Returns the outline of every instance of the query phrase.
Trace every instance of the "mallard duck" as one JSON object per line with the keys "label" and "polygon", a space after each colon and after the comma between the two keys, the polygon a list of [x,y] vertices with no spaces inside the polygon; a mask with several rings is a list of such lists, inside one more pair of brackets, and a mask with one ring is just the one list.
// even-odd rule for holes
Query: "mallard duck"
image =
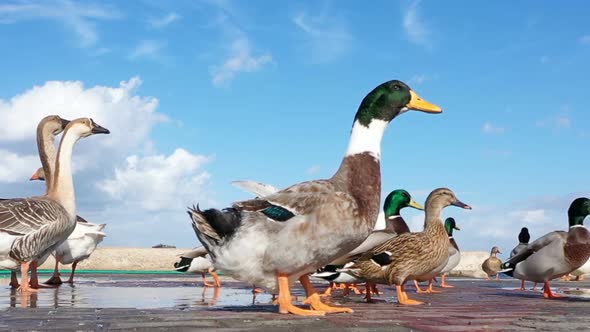
{"label": "mallard duck", "polygon": [[[67,283],[73,284],[76,268],[78,263],[88,258],[95,250],[97,246],[107,235],[102,231],[107,224],[94,224],[77,215],[76,218],[76,225],[74,230],[63,243],[58,246],[53,254],[55,259],[55,265],[54,272],[51,278],[43,283],[45,284],[56,285],[62,284],[60,273],[58,268],[60,263],[64,265],[72,264],[72,269],[69,277]],[[44,181],[48,184],[47,180],[51,177],[46,175],[43,168],[39,168],[30,178],[31,181],[39,180]]]}
{"label": "mallard duck", "polygon": [[53,252],[73,231],[75,227],[76,213],[75,196],[71,171],[71,157],[74,144],[81,138],[100,133],[109,134],[108,130],[94,123],[91,119],[82,118],[70,122],[66,127],[60,145],[55,166],[55,172],[56,176],[46,195],[39,197],[7,199],[0,202],[0,257],[12,260],[21,265],[21,278],[20,289],[24,292],[37,291],[29,286],[28,277],[28,272],[31,266],[35,266],[38,259]]}
{"label": "mallard duck", "polygon": [[[312,276],[326,280],[335,283],[340,283],[353,284],[365,281],[345,272],[339,272],[338,270],[348,263],[355,257],[361,255],[395,236],[410,231],[401,214],[402,208],[411,207],[420,210],[424,209],[420,204],[413,200],[411,196],[406,190],[400,189],[396,189],[389,193],[384,201],[383,208],[384,216],[383,229],[373,231],[363,243],[349,253],[335,260],[328,265],[320,269],[315,273]],[[366,286],[365,294],[368,301],[371,301],[371,293],[375,294],[379,293],[375,285],[369,282]],[[324,294],[329,295],[332,288],[330,286]]]}
{"label": "mallard duck", "polygon": [[550,288],[550,280],[566,275],[584,265],[590,257],[590,232],[583,224],[585,217],[590,214],[590,199],[584,197],[573,200],[568,210],[569,232],[557,231],[551,232],[532,242],[527,247],[504,263],[502,272],[510,276],[518,279],[544,283],[543,294],[545,298],[563,297],[553,293]]}
{"label": "mallard duck", "polygon": [[[214,268],[209,254],[205,247],[199,247],[180,255],[180,261],[175,263],[174,264],[175,269],[180,272],[193,273],[201,273],[203,280],[203,285],[207,287],[221,287],[221,282]],[[213,284],[206,281],[206,273],[210,273],[214,280]]]}
{"label": "mallard duck", "polygon": [[450,288],[455,287],[446,283],[446,275],[450,272],[460,263],[461,257],[461,253],[459,248],[453,236],[453,230],[461,230],[456,224],[455,218],[450,217],[445,220],[445,229],[448,235],[449,241],[449,257],[447,262],[441,272],[441,287],[446,288]]}
{"label": "mallard duck", "polygon": [[[363,99],[355,116],[349,146],[339,169],[330,179],[309,181],[294,185],[268,196],[234,203],[232,207],[222,210],[211,209],[203,211],[195,207],[188,211],[197,237],[210,253],[216,267],[237,279],[261,286],[278,295],[279,312],[303,315],[323,315],[327,312],[352,312],[350,308],[333,307],[322,303],[319,295],[311,285],[308,274],[353,250],[365,240],[373,229],[379,210],[381,183],[380,161],[382,136],[390,121],[400,114],[410,109],[433,113],[441,113],[441,108],[423,100],[403,82],[395,80],[383,83],[374,89]],[[290,290],[291,284],[298,279],[305,288],[307,298],[303,303],[311,305],[311,310],[305,310],[293,305]]]}
{"label": "mallard duck", "polygon": [[491,250],[490,255],[482,264],[482,269],[486,274],[486,280],[490,280],[491,277],[495,275],[497,280],[499,280],[499,272],[502,268],[502,261],[497,258],[497,254],[501,254],[500,249],[495,245]]}
{"label": "mallard duck", "polygon": [[[530,240],[530,236],[529,231],[527,227],[522,227],[520,232],[518,236],[519,244],[515,247],[513,249],[510,254],[509,258],[511,258],[518,254],[528,246]],[[525,289],[525,281],[523,278],[521,281],[521,287],[516,290],[519,290],[524,291]],[[535,282],[535,287],[533,288],[536,288],[536,284]]]}
{"label": "mallard duck", "polygon": [[399,304],[415,305],[424,303],[416,300],[409,299],[404,288],[405,281],[416,279],[429,273],[448,260],[448,237],[439,215],[445,207],[452,205],[466,209],[471,209],[470,206],[458,200],[453,192],[447,188],[439,188],[432,191],[425,202],[425,224],[423,232],[414,232],[401,234],[372,249],[348,266],[343,269],[358,277],[371,282],[396,285],[397,295]]}

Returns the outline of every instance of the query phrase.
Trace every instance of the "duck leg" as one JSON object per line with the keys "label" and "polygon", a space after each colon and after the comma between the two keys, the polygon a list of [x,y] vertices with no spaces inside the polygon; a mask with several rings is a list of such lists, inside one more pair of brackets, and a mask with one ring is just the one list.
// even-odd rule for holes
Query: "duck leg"
{"label": "duck leg", "polygon": [[518,291],[522,291],[526,290],[525,285],[525,280],[521,280],[521,287],[519,288],[513,289]]}
{"label": "duck leg", "polygon": [[277,275],[277,280],[279,288],[278,301],[279,309],[279,313],[285,314],[290,313],[297,315],[306,316],[321,316],[325,315],[325,312],[321,311],[302,309],[292,304],[292,299],[290,291],[288,276],[287,274],[278,272]]}
{"label": "duck leg", "polygon": [[254,285],[252,287],[252,293],[254,294],[258,294],[266,292],[263,289],[259,288],[258,288]]}
{"label": "duck leg", "polygon": [[537,282],[535,282],[533,287],[532,290],[532,291],[536,291],[537,289]]}
{"label": "duck leg", "polygon": [[544,283],[543,292],[544,299],[545,298],[549,298],[547,299],[554,298],[562,298],[566,296],[556,294],[551,291],[550,286],[550,282],[548,281]]}
{"label": "duck leg", "polygon": [[428,282],[428,287],[426,291],[428,293],[441,293],[441,291],[434,290],[433,287],[433,283],[434,279],[430,279]]}
{"label": "duck leg", "polygon": [[70,284],[73,284],[74,276],[77,264],[77,261],[74,261],[72,265],[72,270],[69,278],[66,282]]}
{"label": "duck leg", "polygon": [[60,277],[59,268],[58,270],[60,258],[59,256],[55,256],[55,266],[53,274],[51,278],[44,282],[46,284],[54,285],[58,285],[62,284],[62,281]]}
{"label": "duck leg", "polygon": [[11,278],[10,285],[12,289],[18,289],[20,285],[19,285],[16,271],[11,271]]}
{"label": "duck leg", "polygon": [[365,285],[365,299],[367,303],[371,303],[373,302],[371,298],[372,292],[372,283],[368,282],[366,282]]}
{"label": "duck leg", "polygon": [[324,297],[326,297],[331,296],[332,290],[336,288],[336,284],[334,282],[330,282],[329,285],[329,287],[319,296]]}
{"label": "duck leg", "polygon": [[500,273],[496,274],[496,278],[494,279],[499,280],[499,274]]}
{"label": "duck leg", "polygon": [[307,297],[303,303],[310,305],[312,309],[328,313],[338,313],[343,312],[347,313],[351,313],[354,311],[350,308],[342,307],[336,307],[330,306],[325,304],[320,301],[320,297],[316,290],[313,287],[309,279],[309,275],[304,275],[299,278],[299,280],[303,286],[306,292]]}
{"label": "duck leg", "polygon": [[444,273],[441,277],[442,281],[441,280],[441,285],[439,285],[443,288],[453,288],[455,287],[446,283],[446,276]]}
{"label": "duck leg", "polygon": [[398,303],[400,304],[407,305],[418,305],[423,304],[425,303],[420,301],[409,299],[403,285],[400,286],[396,285],[396,291],[398,299]]}
{"label": "duck leg", "polygon": [[221,284],[220,279],[218,275],[213,269],[212,267],[208,269],[209,274],[210,273],[214,280],[214,287],[221,287]]}
{"label": "duck leg", "polygon": [[414,280],[414,283],[416,290],[417,293],[425,293],[428,291],[421,289],[417,280]]}
{"label": "duck leg", "polygon": [[356,295],[360,295],[362,293],[358,287],[356,283],[353,283],[349,285],[349,288],[352,289],[355,294]]}
{"label": "duck leg", "polygon": [[31,263],[32,262],[26,262],[21,264],[21,281],[20,286],[18,290],[22,292],[22,293],[33,292],[38,292],[38,290],[36,289],[31,288],[29,284],[29,278],[28,274]]}
{"label": "duck leg", "polygon": [[206,279],[206,275],[204,271],[202,274],[203,282],[204,287],[213,287],[214,285],[213,283],[209,283]]}

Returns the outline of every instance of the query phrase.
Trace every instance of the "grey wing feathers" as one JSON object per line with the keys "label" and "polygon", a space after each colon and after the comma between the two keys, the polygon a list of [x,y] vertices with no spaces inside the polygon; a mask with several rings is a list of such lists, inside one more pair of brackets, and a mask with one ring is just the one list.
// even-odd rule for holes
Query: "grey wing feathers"
{"label": "grey wing feathers", "polygon": [[270,203],[281,207],[288,210],[296,215],[305,215],[310,213],[319,206],[324,204],[331,199],[336,191],[335,187],[328,180],[315,180],[294,185],[269,196],[264,197],[265,200]]}
{"label": "grey wing feathers", "polygon": [[279,191],[277,188],[271,185],[257,182],[248,180],[241,180],[239,181],[235,181],[231,182],[231,184],[243,190],[253,194],[259,197],[263,197],[268,196],[275,193]]}
{"label": "grey wing feathers", "polygon": [[561,241],[565,243],[568,233],[563,231],[555,231],[546,234],[533,242],[528,244],[526,248],[523,248],[520,252],[509,259],[505,263],[515,264],[525,259],[534,253],[538,251],[544,247],[556,241]]}
{"label": "grey wing feathers", "polygon": [[0,230],[15,234],[26,234],[38,230],[43,226],[58,220],[59,216],[62,211],[58,210],[59,204],[48,199],[36,198],[28,199],[12,199],[0,201]]}
{"label": "grey wing feathers", "polygon": [[346,255],[330,263],[336,265],[341,265],[347,263],[356,257],[363,254],[384,243],[392,238],[396,236],[396,234],[385,230],[381,231],[376,231],[372,232],[366,240],[360,245],[352,251]]}
{"label": "grey wing feathers", "polygon": [[187,252],[183,253],[178,256],[183,257],[184,257],[193,259],[199,257],[203,257],[207,255],[208,253],[207,249],[204,247],[199,247]]}

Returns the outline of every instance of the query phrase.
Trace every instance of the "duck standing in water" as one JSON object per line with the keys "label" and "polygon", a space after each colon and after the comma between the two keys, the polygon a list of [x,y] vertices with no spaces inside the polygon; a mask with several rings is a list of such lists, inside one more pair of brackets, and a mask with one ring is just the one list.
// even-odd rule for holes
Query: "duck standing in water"
{"label": "duck standing in water", "polygon": [[[188,211],[196,235],[209,252],[216,267],[237,279],[266,288],[272,293],[278,293],[279,312],[301,315],[323,315],[327,312],[352,312],[351,308],[333,307],[322,303],[319,295],[311,284],[308,275],[354,249],[364,241],[374,229],[380,207],[381,177],[380,165],[382,136],[389,123],[397,116],[409,110],[418,110],[430,113],[441,113],[441,108],[423,100],[403,82],[392,80],[379,85],[366,96],[361,103],[355,117],[348,149],[339,169],[330,179],[309,181],[297,184],[267,196],[239,202],[224,210],[192,208]],[[290,288],[294,280],[300,280],[308,296],[304,303],[310,305],[311,311],[293,306]]]}

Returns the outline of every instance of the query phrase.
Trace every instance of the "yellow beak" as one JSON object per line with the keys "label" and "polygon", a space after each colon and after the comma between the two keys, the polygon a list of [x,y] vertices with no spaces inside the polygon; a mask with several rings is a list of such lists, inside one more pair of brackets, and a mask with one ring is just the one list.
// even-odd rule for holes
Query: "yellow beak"
{"label": "yellow beak", "polygon": [[411,109],[417,110],[429,113],[441,113],[442,109],[438,106],[434,104],[432,104],[424,100],[419,96],[412,90],[410,90],[411,99],[410,102],[405,106]]}
{"label": "yellow beak", "polygon": [[411,199],[410,203],[407,205],[409,206],[419,210],[424,210],[423,206],[412,199]]}

